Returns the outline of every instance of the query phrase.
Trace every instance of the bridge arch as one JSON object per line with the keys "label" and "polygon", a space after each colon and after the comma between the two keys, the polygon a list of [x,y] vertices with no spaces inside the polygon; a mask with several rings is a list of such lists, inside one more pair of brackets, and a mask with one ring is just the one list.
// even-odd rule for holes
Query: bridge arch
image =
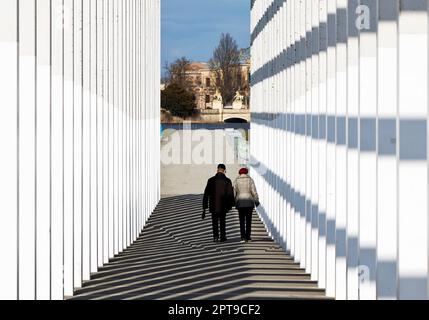
{"label": "bridge arch", "polygon": [[230,117],[228,118],[224,118],[224,122],[227,123],[249,123],[250,121],[244,117]]}

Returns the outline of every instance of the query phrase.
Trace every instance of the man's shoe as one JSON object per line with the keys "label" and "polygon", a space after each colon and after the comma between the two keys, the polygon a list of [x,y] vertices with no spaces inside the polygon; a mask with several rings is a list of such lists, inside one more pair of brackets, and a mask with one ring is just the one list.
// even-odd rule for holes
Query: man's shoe
{"label": "man's shoe", "polygon": [[226,242],[227,240],[227,238],[222,238],[221,237],[220,242]]}
{"label": "man's shoe", "polygon": [[220,241],[219,240],[218,238],[214,238],[213,241],[214,242],[216,243]]}
{"label": "man's shoe", "polygon": [[246,241],[243,237],[240,242],[243,243],[247,242]]}
{"label": "man's shoe", "polygon": [[252,240],[253,239],[250,238],[246,239],[246,242],[251,242]]}

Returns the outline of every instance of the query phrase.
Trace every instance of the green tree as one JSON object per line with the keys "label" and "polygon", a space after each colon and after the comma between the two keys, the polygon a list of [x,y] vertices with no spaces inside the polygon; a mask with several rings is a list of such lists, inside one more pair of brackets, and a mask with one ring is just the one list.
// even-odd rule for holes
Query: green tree
{"label": "green tree", "polygon": [[195,95],[184,88],[184,87],[177,83],[170,83],[161,93],[161,107],[170,112],[173,116],[186,117],[191,116],[195,111],[196,106],[195,99]]}

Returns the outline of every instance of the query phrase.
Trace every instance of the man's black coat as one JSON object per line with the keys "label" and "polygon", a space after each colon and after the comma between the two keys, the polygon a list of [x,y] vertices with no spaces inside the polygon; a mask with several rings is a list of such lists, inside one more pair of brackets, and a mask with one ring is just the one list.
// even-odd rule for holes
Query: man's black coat
{"label": "man's black coat", "polygon": [[232,184],[231,180],[222,173],[217,173],[216,175],[208,180],[207,185],[205,189],[203,200],[203,208],[205,209],[209,208],[210,213],[225,213],[229,211],[233,207],[234,203],[234,196]]}

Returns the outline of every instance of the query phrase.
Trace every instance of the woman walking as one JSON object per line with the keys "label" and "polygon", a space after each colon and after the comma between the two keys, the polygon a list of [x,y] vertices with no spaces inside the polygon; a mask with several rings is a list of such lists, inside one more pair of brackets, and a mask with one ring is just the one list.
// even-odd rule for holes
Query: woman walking
{"label": "woman walking", "polygon": [[252,178],[248,174],[248,168],[242,168],[239,172],[239,176],[235,179],[234,184],[234,189],[235,203],[239,213],[240,226],[241,238],[241,242],[251,241],[251,232],[252,216],[255,206],[259,206],[259,199],[255,184]]}

